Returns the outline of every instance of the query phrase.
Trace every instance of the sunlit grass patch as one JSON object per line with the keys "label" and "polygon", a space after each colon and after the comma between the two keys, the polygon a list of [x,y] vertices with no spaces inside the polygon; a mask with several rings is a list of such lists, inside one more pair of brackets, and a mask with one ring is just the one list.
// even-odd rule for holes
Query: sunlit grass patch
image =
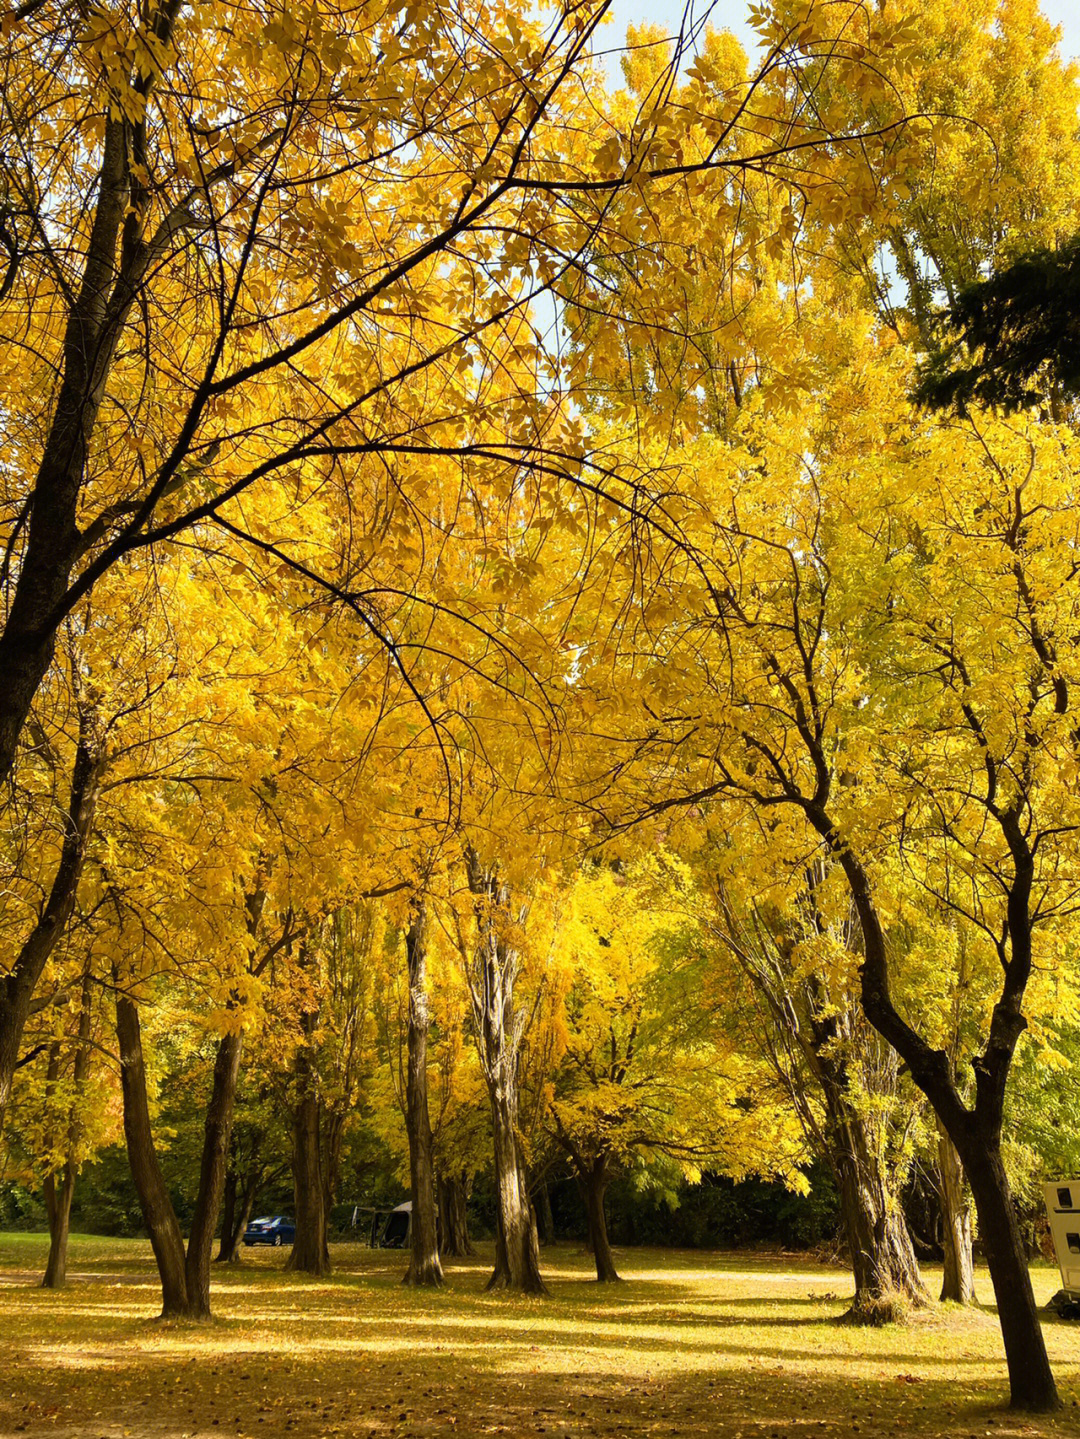
{"label": "sunlit grass patch", "polygon": [[[15,1379],[0,1392],[0,1435],[34,1433],[93,1439],[270,1436],[473,1434],[592,1436],[646,1435],[800,1439],[810,1435],[1024,1435],[1027,1439],[1080,1433],[1080,1325],[1047,1324],[1048,1342],[1069,1408],[1060,1420],[1016,1422],[999,1407],[1006,1387],[995,1314],[934,1305],[898,1326],[869,1331],[841,1325],[852,1289],[844,1271],[789,1257],[624,1251],[619,1257],[626,1284],[600,1287],[590,1280],[590,1259],[567,1244],[545,1252],[549,1300],[484,1294],[489,1254],[449,1266],[447,1288],[430,1294],[401,1287],[402,1255],[337,1245],[334,1273],[320,1281],[285,1273],[281,1253],[248,1250],[243,1266],[214,1268],[214,1321],[207,1325],[159,1323],[153,1259],[146,1243],[73,1237],[68,1290],[56,1295],[34,1287],[47,1248],[41,1236],[2,1235],[0,1247],[0,1368]],[[1039,1267],[1033,1276],[1041,1301],[1055,1286],[1055,1271]]]}

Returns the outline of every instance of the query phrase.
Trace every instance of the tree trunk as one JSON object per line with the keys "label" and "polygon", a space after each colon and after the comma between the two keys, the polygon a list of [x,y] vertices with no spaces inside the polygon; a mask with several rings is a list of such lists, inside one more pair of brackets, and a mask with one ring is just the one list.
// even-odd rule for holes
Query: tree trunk
{"label": "tree trunk", "polygon": [[487,1288],[542,1294],[547,1292],[539,1271],[539,1247],[518,1140],[517,1066],[523,1026],[514,1009],[514,988],[519,962],[518,952],[507,938],[510,903],[510,888],[498,879],[495,869],[485,869],[471,847],[465,854],[469,886],[476,899],[479,936],[475,956],[468,974],[478,1052],[490,1099],[493,1133],[497,1212],[495,1267]]}
{"label": "tree trunk", "polygon": [[186,1317],[189,1312],[184,1242],[160,1167],[153,1142],[138,1010],[131,998],[118,991],[116,1003],[117,1032],[120,1052],[124,1129],[132,1175],[157,1264],[162,1288],[162,1318]]}
{"label": "tree trunk", "polygon": [[975,1203],[979,1234],[992,1280],[1010,1376],[1011,1408],[1044,1413],[1060,1406],[1038,1316],[1020,1227],[999,1148],[991,1141],[975,1139],[961,1156]]}
{"label": "tree trunk", "polygon": [[607,1159],[598,1159],[583,1174],[583,1185],[586,1198],[589,1233],[599,1282],[620,1282],[620,1277],[616,1270],[609,1242],[604,1205],[604,1201],[607,1185]]}
{"label": "tree trunk", "polygon": [[[323,1190],[324,1230],[328,1238],[329,1225],[339,1186],[341,1154],[348,1111],[340,1108],[328,1109],[320,1100],[319,1117],[320,1168]],[[326,1270],[330,1268],[330,1255],[327,1241],[324,1256]]]}
{"label": "tree trunk", "polygon": [[34,995],[49,958],[65,928],[74,907],[95,812],[105,761],[98,751],[98,741],[94,731],[94,716],[90,711],[80,710],[79,737],[73,766],[68,811],[64,819],[64,836],[48,899],[33,928],[16,955],[7,974],[0,981],[0,1135],[3,1127],[24,1029],[32,1007]]}
{"label": "tree trunk", "polygon": [[514,1106],[505,1093],[497,1091],[492,1097],[497,1215],[495,1268],[487,1286],[489,1290],[508,1289],[524,1293],[543,1294],[547,1292],[540,1273],[538,1240],[528,1199],[527,1186],[518,1151]]}
{"label": "tree trunk", "polygon": [[938,1124],[938,1173],[943,1225],[944,1272],[941,1300],[968,1305],[975,1303],[971,1216],[964,1190],[963,1172],[959,1156],[939,1119]]}
{"label": "tree trunk", "polygon": [[[50,1233],[50,1248],[42,1286],[54,1289],[63,1288],[66,1281],[66,1263],[71,1209],[79,1160],[79,1151],[83,1132],[82,1093],[89,1068],[92,1015],[92,974],[89,959],[83,969],[77,1041],[73,1065],[73,1092],[67,1120],[66,1155],[62,1182],[57,1190],[55,1175],[48,1176],[45,1182],[45,1195]],[[59,1048],[50,1057],[50,1072],[55,1081],[59,1073]]]}
{"label": "tree trunk", "polygon": [[138,1010],[135,1002],[118,990],[116,1004],[117,1032],[119,1041],[125,1136],[132,1174],[162,1284],[162,1318],[207,1319],[210,1315],[209,1278],[211,1250],[219,1212],[241,1051],[241,1035],[229,1033],[219,1039],[211,1096],[206,1115],[199,1184],[190,1238],[186,1250],[178,1221],[160,1167],[153,1138]]}
{"label": "tree trunk", "polygon": [[[905,1021],[891,1001],[887,944],[867,875],[851,848],[837,846],[837,858],[846,874],[862,931],[861,995],[866,1016],[907,1062],[913,1078],[929,1099],[958,1152],[969,1181],[996,1296],[1010,1382],[1010,1407],[1030,1412],[1052,1412],[1061,1408],[1031,1287],[1027,1258],[1000,1152],[1001,1124],[1009,1071],[1018,1039],[1027,1025],[1021,1006],[1032,964],[1029,904],[1033,869],[1032,857],[1014,809],[997,812],[1014,859],[1015,873],[1007,901],[1011,958],[1006,971],[1001,996],[993,1008],[983,1050],[973,1061],[977,1091],[973,1110],[965,1106],[956,1087],[948,1053],[932,1046]],[[814,809],[807,814],[825,839],[836,846],[840,831],[826,812]]]}
{"label": "tree trunk", "polygon": [[[145,122],[111,114],[105,121],[95,202],[87,215],[89,225],[80,277],[71,276],[56,396],[26,510],[25,544],[16,568],[16,578],[0,643],[0,782],[7,781],[34,698],[52,660],[73,567],[86,546],[86,535],[79,530],[79,503],[97,421],[124,327],[157,250],[146,238],[146,194],[141,177],[133,173]],[[179,3],[156,6],[149,26],[163,54],[171,41]],[[156,494],[161,494],[186,447],[176,446],[173,466],[157,477]],[[195,416],[188,416],[187,437],[194,431]]]}
{"label": "tree trunk", "polygon": [[215,1257],[215,1262],[227,1262],[230,1258],[236,1226],[235,1217],[237,1193],[237,1178],[234,1170],[230,1167],[226,1173],[224,1186],[221,1227],[218,1253]]}
{"label": "tree trunk", "polygon": [[55,1175],[50,1174],[45,1181],[45,1197],[50,1235],[50,1249],[41,1287],[53,1289],[63,1288],[66,1281],[66,1263],[71,1209],[76,1179],[76,1167],[69,1158],[64,1167],[61,1182],[57,1185]]}
{"label": "tree trunk", "polygon": [[582,1205],[586,1218],[586,1228],[582,1246],[583,1252],[590,1255],[595,1255],[595,1241],[587,1187],[584,1177],[584,1165],[575,1164],[575,1179]]}
{"label": "tree trunk", "polygon": [[257,1176],[252,1175],[243,1189],[242,1200],[231,1230],[227,1251],[218,1257],[231,1264],[238,1264],[240,1260],[242,1239],[250,1221],[259,1187]]}
{"label": "tree trunk", "polygon": [[428,1103],[427,1062],[427,1041],[430,1022],[427,988],[425,910],[422,903],[414,909],[406,941],[409,988],[407,1041],[406,1124],[409,1144],[412,1209],[410,1232],[410,1263],[403,1282],[417,1286],[438,1286],[443,1282],[438,1243],[433,1142]]}
{"label": "tree trunk", "polygon": [[545,1246],[553,1246],[557,1244],[554,1221],[548,1186],[546,1180],[540,1184],[537,1193],[537,1203],[536,1208],[540,1243]]}
{"label": "tree trunk", "polygon": [[468,1233],[467,1194],[468,1188],[466,1177],[462,1174],[441,1178],[438,1187],[441,1232],[440,1249],[444,1255],[459,1258],[472,1256],[475,1252]]}
{"label": "tree trunk", "polygon": [[899,1199],[892,1191],[883,1167],[883,1157],[871,1142],[862,1118],[845,1105],[846,1115],[829,1125],[834,1169],[839,1179],[841,1211],[855,1282],[855,1294],[848,1318],[855,1323],[881,1324],[900,1316],[906,1304],[924,1305],[928,1299]]}
{"label": "tree trunk", "polygon": [[223,1035],[219,1041],[215,1064],[211,1097],[206,1114],[199,1184],[186,1257],[188,1305],[192,1317],[205,1318],[210,1316],[210,1269],[212,1245],[218,1219],[231,1133],[242,1046],[242,1034],[230,1032]]}
{"label": "tree trunk", "polygon": [[295,1240],[285,1269],[321,1276],[329,1271],[327,1224],[319,1138],[319,1104],[314,1088],[309,1054],[303,1047],[297,1057],[297,1071],[302,1087],[294,1112],[292,1152],[294,1187]]}

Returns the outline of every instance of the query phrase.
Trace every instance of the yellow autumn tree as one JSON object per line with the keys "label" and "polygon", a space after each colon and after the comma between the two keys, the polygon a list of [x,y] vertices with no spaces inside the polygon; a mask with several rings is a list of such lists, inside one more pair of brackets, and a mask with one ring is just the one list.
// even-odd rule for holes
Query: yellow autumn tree
{"label": "yellow autumn tree", "polygon": [[806,1183],[797,1170],[803,1141],[781,1091],[770,1084],[764,1064],[728,1043],[716,1015],[690,997],[701,989],[700,946],[692,913],[693,875],[670,857],[639,861],[628,871],[603,864],[588,864],[565,891],[556,920],[556,961],[567,967],[563,1053],[551,1087],[550,1120],[558,1146],[565,1152],[584,1198],[598,1281],[618,1280],[607,1231],[603,1196],[612,1179],[666,1157],[691,1181],[707,1170],[739,1178],[754,1173],[780,1177],[800,1188]]}

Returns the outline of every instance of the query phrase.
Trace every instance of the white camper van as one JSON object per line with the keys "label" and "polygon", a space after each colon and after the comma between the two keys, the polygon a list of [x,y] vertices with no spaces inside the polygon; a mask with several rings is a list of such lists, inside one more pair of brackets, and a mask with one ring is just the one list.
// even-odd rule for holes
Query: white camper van
{"label": "white camper van", "polygon": [[1062,1179],[1045,1184],[1046,1207],[1056,1254],[1058,1259],[1062,1282],[1062,1295],[1057,1297],[1057,1307],[1080,1305],[1080,1179]]}

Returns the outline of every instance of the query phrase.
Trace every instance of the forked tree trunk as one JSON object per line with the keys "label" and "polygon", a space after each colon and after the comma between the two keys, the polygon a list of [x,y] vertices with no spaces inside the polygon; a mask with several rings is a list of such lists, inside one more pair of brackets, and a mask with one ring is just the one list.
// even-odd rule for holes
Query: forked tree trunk
{"label": "forked tree trunk", "polygon": [[211,1096],[206,1115],[199,1184],[190,1239],[186,1251],[180,1227],[162,1173],[153,1140],[138,1008],[129,997],[118,991],[116,1004],[125,1133],[132,1174],[157,1264],[162,1288],[162,1318],[207,1319],[210,1315],[209,1279],[211,1251],[221,1198],[239,1068],[241,1035],[225,1034],[218,1043]]}
{"label": "forked tree trunk", "polygon": [[941,1300],[970,1305],[975,1303],[971,1213],[964,1190],[964,1177],[959,1155],[940,1122],[938,1120],[938,1171],[943,1227],[944,1273]]}
{"label": "forked tree trunk", "polygon": [[443,1255],[459,1258],[472,1256],[475,1252],[469,1236],[467,1207],[468,1187],[465,1174],[442,1177],[438,1184],[438,1193],[441,1235],[440,1248]]}
{"label": "forked tree trunk", "polygon": [[241,1256],[241,1245],[244,1234],[250,1221],[258,1191],[258,1180],[253,1177],[248,1180],[241,1194],[241,1201],[235,1212],[233,1223],[227,1236],[223,1228],[218,1260],[232,1264],[239,1264]]}
{"label": "forked tree trunk", "polygon": [[585,1167],[581,1177],[583,1190],[586,1201],[589,1237],[599,1282],[620,1282],[620,1277],[616,1269],[609,1241],[604,1202],[608,1181],[607,1158],[603,1157]]}
{"label": "forked tree trunk", "polygon": [[[969,1108],[959,1096],[948,1054],[935,1048],[905,1022],[890,998],[888,948],[868,877],[852,850],[837,846],[837,858],[846,873],[865,942],[860,987],[867,1017],[908,1063],[913,1078],[929,1099],[960,1156],[970,1186],[996,1298],[1009,1375],[1011,1408],[1031,1412],[1052,1412],[1061,1407],[1033,1295],[1027,1256],[1001,1154],[1002,1122],[1009,1072],[1018,1040],[1027,1024],[1021,1008],[1032,966],[1030,903],[1035,862],[1015,809],[993,811],[1013,854],[1014,874],[1007,898],[1010,957],[1004,976],[1001,994],[993,1009],[983,1050],[973,1061],[976,1081],[974,1106]],[[824,810],[808,809],[808,816],[825,839],[835,845],[839,829]]]}
{"label": "forked tree trunk", "polygon": [[410,1232],[410,1262],[403,1282],[417,1286],[438,1286],[444,1282],[439,1255],[432,1134],[428,1104],[427,1045],[430,1017],[427,987],[426,949],[426,914],[422,903],[414,909],[406,940],[409,989],[407,1042],[406,1123],[409,1144],[412,1209]]}
{"label": "forked tree trunk", "polygon": [[53,1174],[46,1177],[44,1188],[50,1236],[50,1248],[41,1287],[53,1289],[63,1288],[66,1281],[66,1264],[72,1202],[75,1188],[76,1172],[74,1163],[69,1159],[64,1166],[59,1184]]}
{"label": "forked tree trunk", "polygon": [[855,1294],[848,1318],[855,1323],[880,1324],[898,1316],[904,1304],[924,1305],[928,1299],[903,1211],[884,1171],[884,1158],[870,1140],[864,1121],[846,1103],[844,1117],[830,1125],[833,1165],[839,1181],[841,1211],[855,1282]]}

